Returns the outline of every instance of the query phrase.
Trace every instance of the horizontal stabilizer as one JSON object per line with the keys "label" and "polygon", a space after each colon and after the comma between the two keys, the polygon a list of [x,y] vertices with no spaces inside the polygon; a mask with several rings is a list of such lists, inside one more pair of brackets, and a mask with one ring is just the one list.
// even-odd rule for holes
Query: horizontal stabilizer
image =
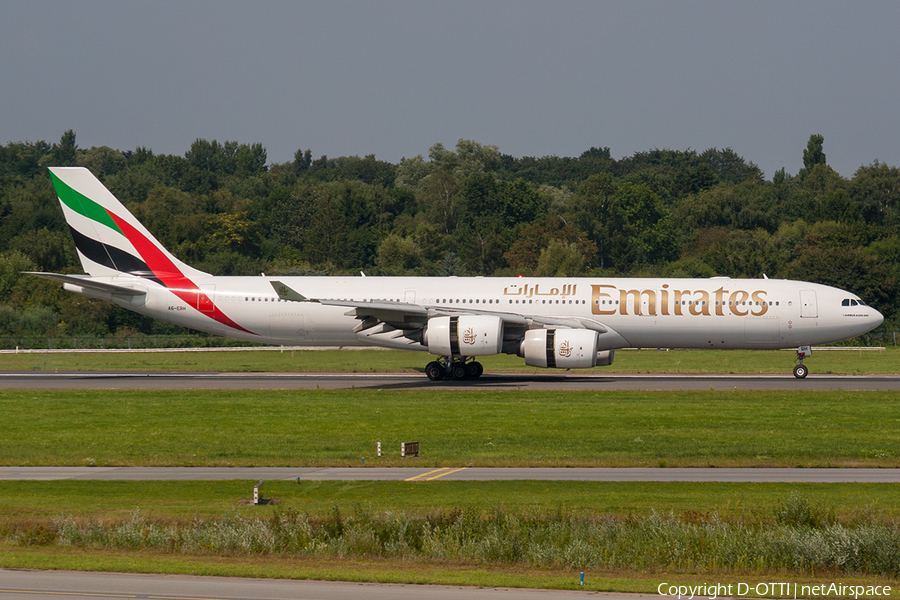
{"label": "horizontal stabilizer", "polygon": [[21,273],[33,275],[74,285],[84,288],[110,293],[132,296],[139,296],[146,295],[146,290],[142,289],[136,289],[124,285],[116,284],[105,281],[100,281],[87,275],[67,275],[55,273],[39,272],[23,272]]}

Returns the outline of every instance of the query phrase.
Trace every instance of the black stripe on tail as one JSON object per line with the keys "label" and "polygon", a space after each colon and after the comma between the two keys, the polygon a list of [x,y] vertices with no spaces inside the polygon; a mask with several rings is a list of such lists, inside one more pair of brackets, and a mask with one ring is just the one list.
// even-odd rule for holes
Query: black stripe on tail
{"label": "black stripe on tail", "polygon": [[120,249],[88,237],[69,226],[72,235],[77,249],[91,261],[117,271],[154,280],[158,283],[162,283],[153,273],[144,261]]}

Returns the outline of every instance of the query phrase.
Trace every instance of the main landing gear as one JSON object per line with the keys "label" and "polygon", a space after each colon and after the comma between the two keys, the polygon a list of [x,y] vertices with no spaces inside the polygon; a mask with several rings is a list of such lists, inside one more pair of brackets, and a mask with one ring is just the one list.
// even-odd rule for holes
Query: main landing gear
{"label": "main landing gear", "polygon": [[805,378],[809,373],[809,369],[803,364],[803,360],[811,355],[811,347],[807,346],[802,346],[798,348],[795,360],[795,366],[793,370],[793,373],[796,378],[801,379]]}
{"label": "main landing gear", "polygon": [[480,362],[474,361],[466,362],[466,358],[458,357],[453,358],[447,357],[441,357],[439,360],[430,362],[425,366],[425,373],[430,380],[434,381],[438,381],[447,377],[460,380],[467,379],[478,379],[483,373],[483,367]]}

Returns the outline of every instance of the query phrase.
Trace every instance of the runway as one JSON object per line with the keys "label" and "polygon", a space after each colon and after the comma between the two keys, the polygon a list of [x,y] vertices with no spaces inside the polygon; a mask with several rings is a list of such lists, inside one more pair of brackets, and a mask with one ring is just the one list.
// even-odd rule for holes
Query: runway
{"label": "runway", "polygon": [[[427,585],[360,583],[217,577],[52,571],[11,570],[0,569],[0,600],[45,600],[65,598],[150,598],[174,600],[244,600],[251,598],[258,600],[444,600],[511,598],[525,600],[555,600],[599,595],[593,592]],[[602,597],[609,600],[632,600],[650,595],[602,593]]]}
{"label": "runway", "polygon": [[691,390],[844,390],[851,391],[868,390],[891,391],[900,390],[900,375],[873,375],[857,376],[813,374],[801,381],[790,375],[685,375],[603,374],[487,374],[477,380],[431,382],[422,374],[386,373],[231,373],[206,372],[48,371],[2,371],[0,375],[0,389],[68,390],[73,389],[144,389],[167,390],[204,389],[326,389],[447,390],[611,391],[616,390],[678,391]]}
{"label": "runway", "polygon": [[787,483],[900,483],[900,469],[856,468],[632,468],[493,468],[460,466],[387,468],[377,467],[360,468],[264,467],[241,468],[231,467],[213,468],[191,467],[25,467],[0,467],[0,480],[9,481],[220,481],[231,480],[270,481],[518,481],[667,482]]}

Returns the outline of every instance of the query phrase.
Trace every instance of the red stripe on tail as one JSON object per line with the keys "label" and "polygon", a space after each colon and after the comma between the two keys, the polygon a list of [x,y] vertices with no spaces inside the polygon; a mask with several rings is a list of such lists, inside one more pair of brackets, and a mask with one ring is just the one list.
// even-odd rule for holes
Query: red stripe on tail
{"label": "red stripe on tail", "polygon": [[201,306],[212,306],[212,311],[200,312],[220,323],[246,333],[257,335],[236,323],[220,310],[205,293],[201,291],[197,285],[182,273],[163,251],[131,225],[113,213],[107,210],[111,217],[132,244],[153,273],[170,291],[195,309]]}

